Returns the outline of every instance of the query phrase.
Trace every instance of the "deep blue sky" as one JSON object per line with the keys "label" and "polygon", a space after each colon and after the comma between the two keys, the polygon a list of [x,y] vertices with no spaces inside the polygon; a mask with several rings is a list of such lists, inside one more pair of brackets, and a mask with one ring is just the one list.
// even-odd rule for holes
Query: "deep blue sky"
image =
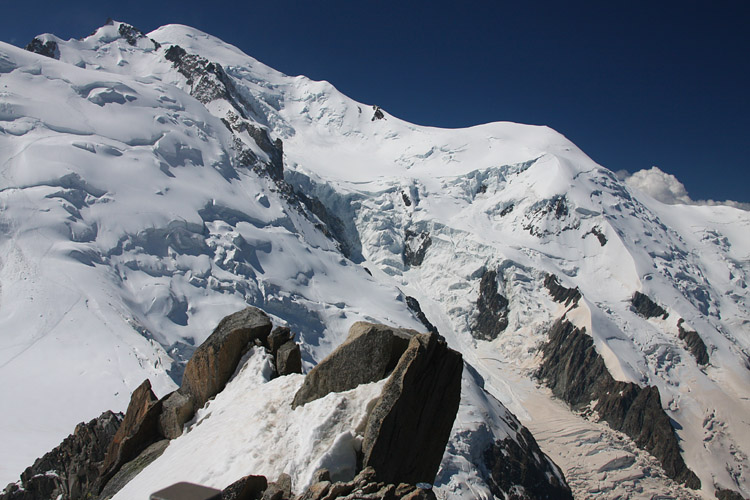
{"label": "deep blue sky", "polygon": [[37,33],[51,32],[65,38],[86,36],[110,17],[132,24],[146,32],[166,23],[184,23],[213,34],[280,71],[328,80],[352,99],[380,105],[394,115],[415,123],[445,127],[459,127],[501,120],[548,125],[567,136],[599,163],[613,170],[635,171],[655,165],[679,178],[694,199],[731,199],[750,203],[750,0],[678,1],[469,1],[465,2],[368,0],[274,1],[160,1],[148,2],[16,1],[0,0],[0,40],[23,46]]}

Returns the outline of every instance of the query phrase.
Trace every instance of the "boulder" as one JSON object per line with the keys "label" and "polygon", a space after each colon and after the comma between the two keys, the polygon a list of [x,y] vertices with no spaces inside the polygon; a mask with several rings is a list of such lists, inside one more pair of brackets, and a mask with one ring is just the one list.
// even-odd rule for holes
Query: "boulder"
{"label": "boulder", "polygon": [[263,311],[253,307],[249,307],[223,319],[209,337],[195,351],[186,366],[181,387],[183,393],[193,396],[193,413],[223,389],[235,370],[241,358],[256,339],[267,345],[267,339],[272,327],[271,321]]}
{"label": "boulder", "polygon": [[120,468],[125,463],[133,459],[147,447],[161,438],[159,431],[159,417],[162,405],[152,391],[150,382],[147,378],[139,387],[134,390],[123,421],[108,448],[106,456],[103,464],[100,484],[102,488]]}
{"label": "boulder", "polygon": [[290,500],[292,497],[292,489],[291,491],[292,484],[291,477],[285,473],[281,473],[277,481],[269,483],[262,497],[262,500]]}
{"label": "boulder", "polygon": [[336,349],[308,373],[303,384],[294,397],[292,407],[295,408],[322,397],[332,392],[340,392],[352,389],[361,384],[380,380],[393,370],[402,354],[406,350],[410,338],[419,332],[411,330],[401,329],[365,322],[357,322],[350,329],[347,339]]}
{"label": "boulder", "polygon": [[301,354],[299,345],[292,341],[288,341],[279,348],[276,354],[276,370],[279,376],[288,375],[294,373],[302,373]]}
{"label": "boulder", "polygon": [[274,328],[270,335],[268,336],[267,345],[269,350],[271,354],[275,356],[279,348],[284,344],[291,340],[293,340],[294,336],[288,327],[279,326],[279,327]]}
{"label": "boulder", "polygon": [[249,475],[242,478],[228,486],[222,491],[221,500],[257,500],[261,499],[268,485],[266,477],[261,475]]}
{"label": "boulder", "polygon": [[328,493],[332,484],[330,481],[322,481],[311,484],[302,494],[297,497],[297,500],[322,500]]}
{"label": "boulder", "polygon": [[362,447],[364,466],[372,466],[376,472],[378,480],[388,483],[432,483],[438,470],[460,402],[463,363],[461,354],[449,348],[443,338],[436,334],[415,334],[387,382],[368,419]]}
{"label": "boulder", "polygon": [[180,389],[179,389],[162,398],[162,411],[159,417],[159,431],[166,439],[173,439],[180,436],[183,431],[184,424],[191,419],[194,413],[194,398]]}

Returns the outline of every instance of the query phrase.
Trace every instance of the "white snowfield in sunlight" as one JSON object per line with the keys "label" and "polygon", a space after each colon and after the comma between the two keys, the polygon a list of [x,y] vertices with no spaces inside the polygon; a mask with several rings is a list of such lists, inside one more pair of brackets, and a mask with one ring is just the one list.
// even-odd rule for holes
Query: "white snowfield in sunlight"
{"label": "white snowfield in sunlight", "polygon": [[[439,491],[463,498],[492,498],[470,460],[480,446],[516,434],[507,424],[515,416],[535,434],[543,451],[562,468],[577,498],[587,498],[594,487],[616,494],[623,480],[649,492],[668,491],[683,499],[692,494],[647,470],[658,465],[600,424],[573,414],[533,379],[548,326],[565,312],[542,285],[549,272],[565,287],[577,287],[584,297],[570,319],[585,328],[615,379],[659,387],[663,407],[675,424],[686,463],[702,481],[701,497],[712,499],[717,486],[750,494],[750,218],[750,212],[727,206],[667,205],[624,183],[551,128],[497,122],[459,130],[416,126],[346,97],[328,83],[281,74],[214,37],[183,25],[164,26],[130,44],[119,35],[116,22],[79,41],[41,35],[39,40],[57,42],[59,61],[0,43],[0,398],[7,403],[0,414],[0,453],[0,484],[7,484],[76,427],[108,409],[124,411],[132,390],[149,377],[159,398],[175,388],[184,361],[225,315],[254,304],[299,335],[306,371],[342,342],[351,324],[363,320],[425,330],[406,304],[406,295],[417,298],[426,316],[484,380],[484,390],[465,372],[461,410],[438,477]],[[331,396],[293,411],[286,409],[303,377],[261,380],[258,353],[152,466],[123,490],[118,498],[136,498],[183,477],[222,488],[245,474],[290,472],[297,486],[306,484],[321,460],[346,467],[366,402],[378,395],[378,383]],[[313,215],[267,175],[243,163],[235,134],[227,127],[238,105],[245,121],[283,144],[284,180],[295,190],[317,200],[338,222]],[[471,337],[481,274],[497,269],[499,292],[509,300],[508,328],[491,343]],[[174,44],[221,67],[234,94],[205,103],[196,98],[195,86],[164,54]],[[678,335],[678,319],[706,343],[711,363],[700,367]],[[666,309],[670,317],[645,319],[634,312],[629,301],[638,290]],[[272,160],[268,151],[244,134],[242,145],[261,163]],[[404,248],[415,250],[428,238],[421,265],[405,263]]]}

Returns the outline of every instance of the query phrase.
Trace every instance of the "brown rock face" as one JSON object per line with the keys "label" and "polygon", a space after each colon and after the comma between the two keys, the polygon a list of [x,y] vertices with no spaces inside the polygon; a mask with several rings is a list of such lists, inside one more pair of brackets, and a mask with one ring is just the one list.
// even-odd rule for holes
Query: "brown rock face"
{"label": "brown rock face", "polygon": [[372,323],[358,322],[351,327],[346,341],[308,373],[302,386],[296,394],[292,404],[293,409],[333,392],[340,392],[352,389],[363,383],[368,383],[383,379],[395,366],[408,345],[410,338],[419,333],[413,330],[400,329]]}
{"label": "brown rock face", "polygon": [[105,485],[108,480],[115,474],[124,463],[133,459],[148,446],[161,438],[158,429],[158,422],[161,411],[161,403],[152,392],[150,382],[147,378],[139,387],[134,390],[123,421],[108,448],[106,456],[102,467],[101,486]]}
{"label": "brown rock face", "polygon": [[249,307],[223,319],[205,342],[199,346],[186,366],[183,378],[182,390],[184,394],[189,394],[194,398],[193,411],[199,409],[211,398],[220,392],[234,372],[239,361],[250,344],[257,339],[265,344],[272,327],[271,321],[263,311],[253,307]]}
{"label": "brown rock face", "polygon": [[248,475],[233,483],[223,490],[221,496],[221,500],[258,500],[262,498],[264,492],[268,486],[266,477],[261,475]]}
{"label": "brown rock face", "polygon": [[415,484],[419,482],[432,483],[438,470],[460,402],[461,382],[463,363],[461,354],[449,348],[443,338],[436,334],[418,334],[411,339],[407,348],[384,387],[381,395],[369,417],[363,443],[364,466],[372,466],[377,472],[378,480],[393,484],[404,483]]}

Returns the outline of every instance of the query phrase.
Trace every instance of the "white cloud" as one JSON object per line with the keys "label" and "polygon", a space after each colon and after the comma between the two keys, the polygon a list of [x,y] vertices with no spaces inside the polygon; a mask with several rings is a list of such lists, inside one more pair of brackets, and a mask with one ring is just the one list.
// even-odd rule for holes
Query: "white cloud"
{"label": "white cloud", "polygon": [[635,172],[631,175],[624,171],[620,171],[616,172],[617,177],[624,181],[629,186],[637,189],[664,203],[669,204],[718,205],[726,205],[745,210],[750,210],[750,203],[745,203],[728,200],[724,201],[704,200],[695,200],[691,199],[684,185],[673,175],[669,174],[655,166],[650,169],[646,169]]}

